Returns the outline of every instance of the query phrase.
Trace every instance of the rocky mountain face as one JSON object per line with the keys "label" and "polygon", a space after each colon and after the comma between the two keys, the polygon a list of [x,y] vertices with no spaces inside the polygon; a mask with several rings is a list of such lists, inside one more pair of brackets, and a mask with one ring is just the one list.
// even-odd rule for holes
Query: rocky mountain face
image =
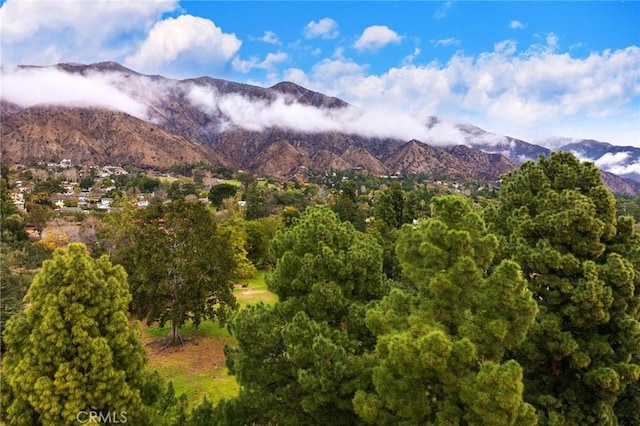
{"label": "rocky mountain face", "polygon": [[[358,110],[342,100],[309,90],[290,82],[284,82],[265,88],[207,77],[183,80],[174,80],[159,76],[142,75],[112,62],[91,65],[61,64],[55,67],[56,71],[87,79],[100,78],[144,107],[147,116],[138,118],[117,110],[73,105],[22,105],[4,100],[0,103],[2,158],[4,163],[29,163],[35,161],[57,161],[67,157],[76,163],[91,164],[134,165],[141,167],[167,168],[176,163],[208,162],[282,178],[290,177],[305,168],[321,171],[333,169],[363,169],[375,174],[408,173],[423,173],[434,178],[498,180],[501,174],[513,169],[522,161],[550,154],[548,149],[516,139],[495,135],[470,125],[457,125],[462,143],[444,144],[440,141],[363,136],[340,128],[315,129],[309,121],[348,116]],[[431,128],[440,124],[438,118],[432,116],[426,126]],[[51,68],[28,67],[32,70],[46,70]]]}
{"label": "rocky mountain face", "polygon": [[59,161],[64,158],[71,159],[74,164],[89,164],[136,165],[140,167],[167,168],[176,163],[190,163],[204,161],[229,165],[228,161],[210,148],[175,134],[169,133],[151,124],[121,112],[92,108],[79,108],[52,106],[34,106],[9,115],[2,114],[0,136],[2,143],[2,162],[7,163],[29,164],[36,161]]}

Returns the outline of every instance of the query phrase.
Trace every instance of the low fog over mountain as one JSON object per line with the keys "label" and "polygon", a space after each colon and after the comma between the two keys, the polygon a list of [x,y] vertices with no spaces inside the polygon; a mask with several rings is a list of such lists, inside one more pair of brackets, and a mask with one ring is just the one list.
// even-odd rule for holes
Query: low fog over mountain
{"label": "low fog over mountain", "polygon": [[[2,70],[2,155],[5,162],[23,163],[68,158],[84,162],[136,163],[141,166],[167,167],[176,162],[206,161],[283,177],[296,172],[301,166],[319,170],[362,167],[374,173],[424,173],[437,177],[495,179],[521,162],[550,154],[548,148],[510,137],[487,132],[470,124],[432,116],[420,117],[380,110],[364,110],[339,99],[308,90],[294,83],[284,82],[265,88],[207,77],[179,80],[140,74],[111,61],[92,65],[64,64],[48,67],[25,66]],[[640,148],[616,146],[596,141],[572,141],[559,149],[573,152],[582,159],[593,161],[602,169],[640,181]],[[549,144],[558,146],[559,139]]]}

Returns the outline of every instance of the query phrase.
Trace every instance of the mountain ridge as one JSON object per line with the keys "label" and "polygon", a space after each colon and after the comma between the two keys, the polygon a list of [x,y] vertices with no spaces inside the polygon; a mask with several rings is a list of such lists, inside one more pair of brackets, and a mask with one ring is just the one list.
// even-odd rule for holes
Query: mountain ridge
{"label": "mountain ridge", "polygon": [[[73,106],[23,106],[5,99],[0,104],[3,161],[49,160],[51,156],[96,161],[125,162],[142,161],[140,165],[167,168],[170,162],[203,161],[285,178],[297,172],[301,166],[321,171],[337,167],[369,170],[376,174],[397,173],[423,173],[439,178],[498,180],[501,174],[516,167],[519,163],[550,152],[547,148],[506,136],[495,135],[472,125],[454,124],[462,142],[440,147],[415,138],[407,140],[384,136],[364,136],[336,125],[332,130],[322,130],[322,126],[334,126],[330,119],[348,121],[362,113],[345,101],[310,90],[291,82],[281,82],[267,88],[229,81],[206,76],[182,80],[143,75],[114,62],[103,62],[96,64],[59,64],[53,67],[23,67],[44,72],[51,69],[85,78],[104,76],[114,87],[146,108],[147,120],[141,120],[123,112]],[[436,117],[429,117],[424,129],[431,130],[447,123]],[[305,131],[297,127],[309,124],[318,119],[320,131]],[[113,140],[97,137],[106,132],[114,134]],[[30,124],[26,125],[24,116],[29,116]]]}

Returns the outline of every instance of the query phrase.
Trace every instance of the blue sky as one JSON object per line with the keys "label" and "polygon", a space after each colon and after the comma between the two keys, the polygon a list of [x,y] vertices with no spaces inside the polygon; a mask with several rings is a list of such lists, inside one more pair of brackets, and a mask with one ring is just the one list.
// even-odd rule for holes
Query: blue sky
{"label": "blue sky", "polygon": [[640,1],[561,2],[479,1],[449,2],[415,1],[387,2],[333,2],[153,1],[8,0],[0,2],[1,60],[5,67],[21,64],[47,65],[62,62],[90,63],[112,59],[142,73],[184,78],[206,75],[267,87],[285,79],[340,98],[360,107],[380,111],[387,109],[417,117],[433,115],[472,123],[491,131],[538,142],[554,136],[597,139],[617,144],[640,145]]}

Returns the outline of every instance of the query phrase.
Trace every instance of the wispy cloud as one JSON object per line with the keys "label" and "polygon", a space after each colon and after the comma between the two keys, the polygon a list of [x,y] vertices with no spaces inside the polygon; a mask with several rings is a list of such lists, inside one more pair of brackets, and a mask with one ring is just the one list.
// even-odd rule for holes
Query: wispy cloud
{"label": "wispy cloud", "polygon": [[512,20],[510,23],[509,27],[512,29],[523,29],[525,28],[525,24],[517,20]]}
{"label": "wispy cloud", "polygon": [[445,18],[450,8],[453,6],[454,2],[452,1],[446,1],[440,6],[434,14],[434,18],[438,20]]}
{"label": "wispy cloud", "polygon": [[446,46],[444,47],[455,45],[459,45],[461,44],[460,40],[453,38],[445,38],[447,39],[436,40],[432,40],[432,44],[437,47],[438,46]]}
{"label": "wispy cloud", "polygon": [[247,73],[253,69],[263,69],[269,71],[274,71],[277,65],[287,60],[289,54],[282,52],[277,53],[268,53],[263,61],[261,61],[254,57],[248,60],[243,60],[238,57],[235,57],[232,62],[232,67],[236,70],[243,73]]}

